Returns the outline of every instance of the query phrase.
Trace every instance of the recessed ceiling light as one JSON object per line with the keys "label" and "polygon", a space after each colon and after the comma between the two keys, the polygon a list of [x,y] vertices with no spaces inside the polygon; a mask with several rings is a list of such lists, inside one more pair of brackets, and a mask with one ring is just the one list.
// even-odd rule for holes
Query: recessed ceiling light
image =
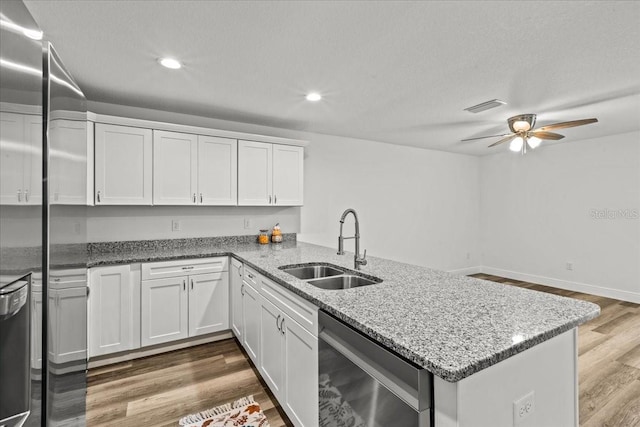
{"label": "recessed ceiling light", "polygon": [[179,69],[183,66],[182,65],[178,60],[172,58],[164,57],[166,58],[161,58],[159,59],[159,63],[163,66],[167,68],[174,69]]}
{"label": "recessed ceiling light", "polygon": [[322,97],[319,93],[315,92],[311,92],[306,95],[306,100],[314,102],[316,102],[322,99]]}

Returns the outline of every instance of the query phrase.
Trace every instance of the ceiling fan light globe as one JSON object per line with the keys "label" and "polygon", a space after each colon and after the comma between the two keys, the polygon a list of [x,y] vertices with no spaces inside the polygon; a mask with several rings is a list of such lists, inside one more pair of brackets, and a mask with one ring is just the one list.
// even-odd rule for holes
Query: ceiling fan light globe
{"label": "ceiling fan light globe", "polygon": [[525,131],[525,132],[531,129],[531,125],[529,122],[525,121],[515,121],[513,124],[513,129],[517,132],[521,131]]}
{"label": "ceiling fan light globe", "polygon": [[519,152],[522,150],[523,144],[524,142],[522,137],[515,137],[510,144],[509,149],[514,152]]}
{"label": "ceiling fan light globe", "polygon": [[533,149],[537,148],[540,144],[541,143],[541,139],[534,136],[532,136],[528,138],[527,142],[530,148]]}

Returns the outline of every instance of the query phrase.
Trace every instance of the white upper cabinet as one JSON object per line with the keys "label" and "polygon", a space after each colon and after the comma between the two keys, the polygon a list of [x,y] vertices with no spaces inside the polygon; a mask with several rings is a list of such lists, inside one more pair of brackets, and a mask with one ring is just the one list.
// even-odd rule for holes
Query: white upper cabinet
{"label": "white upper cabinet", "polygon": [[191,205],[196,204],[197,180],[197,135],[153,130],[154,151],[153,158],[153,205]]}
{"label": "white upper cabinet", "polygon": [[236,205],[237,195],[237,140],[165,131],[154,131],[154,204],[159,205]]}
{"label": "white upper cabinet", "polygon": [[6,148],[0,162],[0,203],[5,204],[42,204],[42,121],[41,116],[14,113],[0,112],[0,141]]}
{"label": "white upper cabinet", "polygon": [[198,202],[202,205],[237,205],[237,140],[208,136],[198,136],[197,178]]}
{"label": "white upper cabinet", "polygon": [[248,141],[239,141],[238,146],[238,205],[257,206],[298,206],[303,204],[303,147]]}
{"label": "white upper cabinet", "polygon": [[152,131],[148,129],[108,124],[95,123],[95,205],[152,205]]}
{"label": "white upper cabinet", "polygon": [[87,130],[93,126],[91,122],[75,120],[55,119],[49,123],[50,159],[50,172],[49,182],[50,204],[83,205],[92,204],[92,198],[93,187],[92,174],[88,171],[89,161],[93,166],[93,135]]}
{"label": "white upper cabinet", "polygon": [[271,205],[273,200],[272,161],[273,144],[249,141],[239,141],[238,146],[238,205],[258,206],[267,205]]}
{"label": "white upper cabinet", "polygon": [[292,206],[296,206],[303,205],[303,160],[304,152],[302,147],[294,146],[273,144],[273,192],[275,205]]}

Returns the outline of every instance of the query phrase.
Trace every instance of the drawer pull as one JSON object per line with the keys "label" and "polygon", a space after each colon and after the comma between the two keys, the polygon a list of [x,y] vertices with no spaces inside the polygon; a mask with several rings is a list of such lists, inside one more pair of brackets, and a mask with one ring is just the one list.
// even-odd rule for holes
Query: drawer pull
{"label": "drawer pull", "polygon": [[280,327],[279,328],[283,336],[284,334],[285,336],[285,332],[284,325],[285,319],[283,315],[282,320],[280,324]]}
{"label": "drawer pull", "polygon": [[277,317],[276,322],[276,326],[281,332],[280,325],[280,319],[281,317],[280,313]]}

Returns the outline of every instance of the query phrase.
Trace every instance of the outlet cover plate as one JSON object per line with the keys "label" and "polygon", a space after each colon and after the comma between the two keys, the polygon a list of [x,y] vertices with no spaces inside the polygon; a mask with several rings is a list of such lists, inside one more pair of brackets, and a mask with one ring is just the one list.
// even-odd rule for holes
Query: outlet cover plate
{"label": "outlet cover plate", "polygon": [[513,425],[518,426],[535,411],[535,394],[533,390],[531,392],[517,400],[513,402],[513,414],[514,420]]}

